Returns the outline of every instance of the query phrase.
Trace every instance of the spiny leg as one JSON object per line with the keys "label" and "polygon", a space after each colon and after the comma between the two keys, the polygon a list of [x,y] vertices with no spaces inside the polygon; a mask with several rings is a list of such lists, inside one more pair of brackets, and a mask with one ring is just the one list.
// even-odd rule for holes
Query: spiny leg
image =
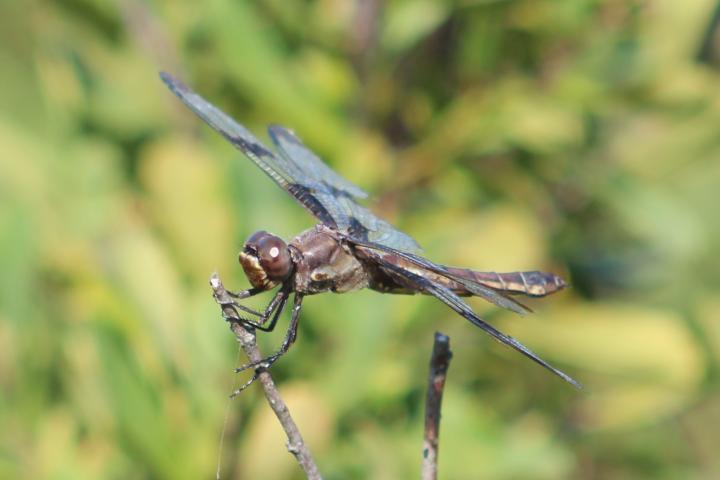
{"label": "spiny leg", "polygon": [[258,369],[254,373],[252,377],[241,385],[230,394],[229,396],[231,399],[235,397],[257,380],[262,370]]}
{"label": "spiny leg", "polygon": [[[269,315],[268,310],[275,306],[272,302],[277,302],[277,295],[275,296],[270,304],[266,309],[264,314],[258,311],[240,304],[233,302],[233,306],[237,307],[245,312],[265,319],[259,321],[260,324],[264,323]],[[265,291],[254,287],[249,289],[237,292],[227,291],[228,296],[238,300],[249,298]]]}
{"label": "spiny leg", "polygon": [[[275,353],[259,361],[248,364],[238,368],[234,371],[241,372],[250,368],[255,368],[253,376],[231,393],[230,398],[234,398],[258,379],[260,373],[268,368],[281,356],[287,352],[289,348],[294,342],[297,336],[297,330],[299,322],[299,315],[303,296],[295,293],[294,304],[290,324],[287,331],[286,336],[279,350]],[[277,320],[274,317],[273,323]]]}
{"label": "spiny leg", "polygon": [[[269,332],[273,330],[280,314],[283,310],[288,299],[289,289],[285,284],[275,295],[259,318],[257,322],[242,318],[239,320],[246,326],[254,328],[262,331]],[[265,327],[264,325],[272,315],[272,319],[269,326]],[[275,312],[273,316],[273,311]]]}
{"label": "spiny leg", "polygon": [[226,293],[230,296],[237,299],[246,299],[263,292],[265,290],[253,287],[249,289],[236,292],[233,292],[226,289]]}
{"label": "spiny leg", "polygon": [[[216,303],[218,303],[223,311],[223,317],[228,321],[244,321],[237,312],[237,308],[249,314],[261,317],[263,314],[238,303],[233,299],[242,299],[249,298],[263,292],[262,289],[253,288],[235,293],[225,289],[226,288],[219,289],[213,286],[213,293]],[[215,273],[211,279],[211,285],[216,281],[221,284]],[[235,315],[229,315],[226,309],[235,313]]]}
{"label": "spiny leg", "polygon": [[249,319],[242,317],[238,311],[238,309],[248,313],[262,317],[262,313],[253,311],[239,304],[232,300],[221,300],[216,297],[216,301],[220,305],[223,317],[228,322],[237,322],[254,328],[255,322]]}
{"label": "spiny leg", "polygon": [[[283,285],[270,302],[263,313],[258,312],[238,303],[230,297],[241,298],[247,298],[260,292],[263,290],[258,290],[246,296],[239,296],[230,292],[224,291],[230,295],[219,298],[216,291],[215,298],[217,303],[222,307],[223,315],[226,321],[239,322],[246,326],[259,329],[263,331],[269,331],[263,326],[280,303],[284,306],[289,290],[288,285]],[[242,311],[259,317],[257,322],[240,316],[236,309],[242,310]],[[240,294],[251,292],[248,290]],[[273,320],[276,321],[277,313]]]}
{"label": "spiny leg", "polygon": [[265,332],[272,332],[277,324],[278,319],[280,315],[284,309],[287,301],[289,292],[285,291],[282,296],[278,295],[272,300],[274,301],[278,298],[280,298],[279,304],[277,304],[274,315],[273,315],[269,325],[265,328],[264,324],[272,311],[276,307],[273,305],[269,305],[262,319],[258,324],[250,322],[248,323],[253,326],[253,327]]}
{"label": "spiny leg", "polygon": [[[242,366],[235,369],[236,373],[252,368],[256,369],[260,368],[267,369],[276,361],[289,350],[290,347],[294,342],[297,336],[297,331],[299,323],[299,318],[303,297],[302,295],[295,293],[294,302],[292,314],[289,326],[284,340],[277,352],[257,362],[253,362]],[[246,386],[244,386],[237,390],[242,390]]]}
{"label": "spiny leg", "polygon": [[[288,297],[289,290],[289,285],[284,285],[281,289],[275,296],[266,309],[264,316],[268,317],[275,308],[275,312],[270,323],[267,327],[257,324],[246,319],[238,317],[231,320],[243,324],[243,328],[247,326],[251,328],[257,328],[263,331],[272,331],[275,327],[279,317],[285,307]],[[230,398],[233,398],[257,380],[262,370],[261,368],[256,368],[252,377],[231,393]],[[299,314],[299,304],[293,309],[293,317],[296,331],[297,328],[297,318],[296,310]],[[236,369],[237,373],[256,364],[251,364]],[[269,357],[257,362],[257,365],[261,365],[268,360]],[[223,314],[227,320],[224,310],[226,307],[234,310],[232,306],[227,306],[223,308]],[[276,359],[275,357],[268,365],[272,364]],[[295,303],[299,303],[296,294]],[[283,345],[287,343],[287,337]],[[280,353],[274,354],[279,357]],[[296,335],[293,335],[293,342]],[[262,323],[267,319],[265,318]]]}

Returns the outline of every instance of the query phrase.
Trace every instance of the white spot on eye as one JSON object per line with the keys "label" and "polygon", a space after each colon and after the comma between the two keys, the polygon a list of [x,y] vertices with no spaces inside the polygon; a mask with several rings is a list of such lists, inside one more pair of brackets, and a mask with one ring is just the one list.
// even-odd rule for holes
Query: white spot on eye
{"label": "white spot on eye", "polygon": [[280,252],[278,248],[279,247],[272,247],[269,252],[270,256],[273,258],[279,257],[278,256]]}

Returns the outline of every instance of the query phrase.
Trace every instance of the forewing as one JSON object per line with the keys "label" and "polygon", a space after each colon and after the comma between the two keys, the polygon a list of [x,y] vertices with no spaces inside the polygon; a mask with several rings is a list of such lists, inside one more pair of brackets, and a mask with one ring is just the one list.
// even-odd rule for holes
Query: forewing
{"label": "forewing", "polygon": [[361,240],[374,242],[403,251],[414,252],[421,250],[418,244],[408,235],[396,229],[359,204],[354,200],[368,197],[364,191],[332,170],[304,145],[300,139],[290,131],[280,126],[270,126],[270,136],[280,152],[279,156],[275,155],[247,129],[193,91],[182,82],[163,71],[160,76],[169,88],[195,113],[246,155],[265,173],[324,224]]}
{"label": "forewing", "polygon": [[367,199],[367,193],[332,170],[315,154],[306,147],[297,135],[282,126],[274,125],[269,128],[269,133],[283,160],[303,173],[306,183],[312,183],[322,195],[318,195],[318,199],[333,217],[338,229],[357,239],[377,243],[406,252],[420,252],[420,247],[414,239],[373,214],[369,209],[357,203],[356,199]]}
{"label": "forewing", "polygon": [[315,153],[308,149],[294,132],[279,125],[271,125],[268,129],[270,137],[277,148],[280,155],[288,162],[296,165],[298,169],[317,183],[322,183],[330,192],[335,192],[337,196],[348,195],[352,197],[364,199],[369,195],[359,187],[338,174],[324,163]]}
{"label": "forewing", "polygon": [[444,286],[434,283],[422,276],[389,262],[384,261],[380,255],[377,259],[382,269],[389,275],[402,283],[406,283],[413,288],[423,291],[436,297],[466,319],[499,341],[511,347],[577,388],[582,388],[581,384],[568,375],[554,367],[541,358],[514,338],[501,332],[480,318],[473,311],[460,297]]}
{"label": "forewing", "polygon": [[265,173],[275,182],[289,193],[323,223],[333,228],[337,228],[335,217],[342,213],[339,208],[333,208],[332,193],[317,183],[294,163],[278,157],[257,139],[250,131],[196,93],[179,80],[164,72],[160,73],[161,78],[168,87],[184,104],[249,158]]}

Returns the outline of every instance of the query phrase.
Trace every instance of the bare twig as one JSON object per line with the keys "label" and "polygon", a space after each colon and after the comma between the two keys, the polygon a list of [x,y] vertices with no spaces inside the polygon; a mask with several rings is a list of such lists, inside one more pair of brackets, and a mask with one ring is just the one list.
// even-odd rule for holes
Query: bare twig
{"label": "bare twig", "polygon": [[[246,383],[246,386],[258,378],[262,386],[265,396],[270,406],[278,419],[288,438],[287,447],[288,451],[293,454],[303,470],[307,478],[313,480],[322,480],[321,476],[317,466],[296,424],[291,416],[286,404],[280,395],[269,372],[263,368],[258,368],[250,381]],[[264,359],[257,346],[254,329],[247,328],[239,321],[239,316],[232,306],[233,300],[228,293],[217,274],[213,274],[210,279],[210,284],[215,298],[223,309],[223,317],[230,322],[230,327],[237,339],[241,347],[252,363],[259,362]],[[237,389],[233,396],[238,394]]]}
{"label": "bare twig", "polygon": [[447,372],[452,355],[449,344],[449,337],[437,331],[434,337],[434,344],[430,364],[430,369],[426,402],[425,425],[423,451],[422,480],[435,480],[437,476],[437,467],[439,432],[439,427],[442,398]]}

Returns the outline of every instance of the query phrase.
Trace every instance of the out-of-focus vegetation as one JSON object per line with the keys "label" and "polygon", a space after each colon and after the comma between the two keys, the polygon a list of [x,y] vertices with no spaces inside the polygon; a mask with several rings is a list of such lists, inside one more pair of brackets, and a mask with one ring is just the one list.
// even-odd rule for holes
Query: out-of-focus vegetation
{"label": "out-of-focus vegetation", "polygon": [[[489,270],[546,269],[566,275],[574,288],[532,304],[538,314],[521,319],[474,300],[477,311],[586,384],[581,393],[483,334],[431,298],[385,296],[370,292],[307,298],[298,343],[273,371],[327,479],[409,479],[419,474],[424,386],[433,330],[449,333],[455,355],[448,378],[441,435],[440,470],[445,479],[542,479],[717,478],[720,411],[718,364],[720,349],[720,73],[697,59],[715,4],[710,1],[545,0],[336,2],[288,0],[184,2],[67,0],[2,3],[0,23],[0,478],[210,478],[214,473],[229,392],[239,380],[230,371],[239,361],[236,345],[211,298],[207,278],[216,269],[232,289],[247,286],[235,257],[245,237],[262,228],[290,238],[314,221],[234,149],[182,107],[157,78],[158,70],[168,69],[259,134],[270,121],[288,125],[339,171],[375,195],[373,209],[416,237],[432,260]],[[224,478],[300,478],[299,470],[284,447],[284,436],[255,386],[231,403],[222,457]],[[267,353],[280,343],[285,324],[260,340]]]}

